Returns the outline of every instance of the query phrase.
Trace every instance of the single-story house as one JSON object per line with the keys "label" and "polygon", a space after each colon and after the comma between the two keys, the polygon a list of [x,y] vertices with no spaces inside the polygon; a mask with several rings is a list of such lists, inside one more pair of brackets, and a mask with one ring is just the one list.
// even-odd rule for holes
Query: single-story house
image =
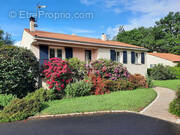
{"label": "single-story house", "polygon": [[147,71],[147,61],[146,57],[147,53],[148,50],[142,47],[137,46],[124,43],[120,42],[107,40],[105,34],[102,34],[102,39],[90,38],[73,35],[71,35],[41,31],[35,30],[35,19],[31,17],[30,20],[30,29],[24,29],[23,35],[22,38],[21,45],[29,49],[34,53],[38,60],[42,63],[50,58],[55,57],[59,57],[63,59],[68,58],[76,57],[80,59],[82,61],[91,61],[102,58],[106,59],[110,59],[121,63],[133,74],[137,73],[141,74],[145,76]]}
{"label": "single-story house", "polygon": [[147,56],[147,64],[148,68],[152,68],[153,67],[157,64],[161,64],[169,66],[176,66],[179,62],[180,64],[180,55],[177,55],[169,53],[160,53],[154,52],[152,53],[148,53]]}

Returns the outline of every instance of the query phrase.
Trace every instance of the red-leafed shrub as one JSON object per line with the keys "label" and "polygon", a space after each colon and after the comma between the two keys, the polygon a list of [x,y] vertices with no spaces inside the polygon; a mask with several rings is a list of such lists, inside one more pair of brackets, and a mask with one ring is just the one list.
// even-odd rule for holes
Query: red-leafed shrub
{"label": "red-leafed shrub", "polygon": [[148,88],[148,84],[146,78],[143,76],[139,74],[133,74],[135,75],[130,75],[128,79],[128,81],[132,83],[133,85],[134,83],[135,88],[144,87],[144,88]]}
{"label": "red-leafed shrub", "polygon": [[57,91],[62,91],[66,86],[66,85],[72,81],[72,75],[71,68],[68,63],[68,62],[65,61],[59,58],[51,58],[50,60],[44,63],[44,67],[43,74],[45,77],[46,82],[49,86],[50,89],[59,90]]}
{"label": "red-leafed shrub", "polygon": [[99,76],[94,75],[96,74],[90,73],[89,77],[91,82],[93,83],[93,87],[92,88],[93,94],[98,95],[102,95],[107,93],[111,93],[110,92],[107,88],[107,83],[106,85],[107,80],[104,79]]}

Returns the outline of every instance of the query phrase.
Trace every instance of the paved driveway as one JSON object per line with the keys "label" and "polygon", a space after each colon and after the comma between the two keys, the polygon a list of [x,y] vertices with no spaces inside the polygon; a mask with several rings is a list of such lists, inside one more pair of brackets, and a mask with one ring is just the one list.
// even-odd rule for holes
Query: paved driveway
{"label": "paved driveway", "polygon": [[121,113],[117,114],[108,114],[88,116],[82,116],[72,117],[60,118],[42,119],[25,121],[12,123],[6,123],[0,124],[0,135],[121,135],[175,135],[180,135],[180,125],[178,125],[171,123],[165,122],[165,121],[145,116],[132,113]]}

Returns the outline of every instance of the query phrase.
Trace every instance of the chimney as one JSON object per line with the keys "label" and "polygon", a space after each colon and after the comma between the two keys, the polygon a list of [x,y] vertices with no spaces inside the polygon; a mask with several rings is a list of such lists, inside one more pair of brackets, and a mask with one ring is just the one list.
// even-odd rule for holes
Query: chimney
{"label": "chimney", "polygon": [[105,41],[107,40],[106,34],[102,33],[102,40]]}
{"label": "chimney", "polygon": [[30,17],[30,31],[33,32],[35,31],[35,18],[34,17]]}

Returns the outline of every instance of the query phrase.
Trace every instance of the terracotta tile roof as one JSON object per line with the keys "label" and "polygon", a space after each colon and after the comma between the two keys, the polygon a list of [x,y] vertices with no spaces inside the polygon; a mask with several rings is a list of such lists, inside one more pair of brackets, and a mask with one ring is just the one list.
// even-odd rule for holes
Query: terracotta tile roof
{"label": "terracotta tile roof", "polygon": [[171,61],[176,62],[180,62],[180,55],[177,55],[169,53],[148,53],[148,54],[158,57]]}
{"label": "terracotta tile roof", "polygon": [[56,33],[41,31],[36,30],[35,32],[30,32],[30,30],[28,29],[23,29],[27,32],[33,36],[35,36],[47,38],[52,38],[57,39],[68,40],[72,41],[85,42],[90,43],[101,44],[112,45],[116,46],[129,47],[134,48],[145,49],[145,48],[137,46],[124,43],[115,41],[104,41],[100,39],[92,38],[83,37],[74,35],[70,35],[64,34]]}

